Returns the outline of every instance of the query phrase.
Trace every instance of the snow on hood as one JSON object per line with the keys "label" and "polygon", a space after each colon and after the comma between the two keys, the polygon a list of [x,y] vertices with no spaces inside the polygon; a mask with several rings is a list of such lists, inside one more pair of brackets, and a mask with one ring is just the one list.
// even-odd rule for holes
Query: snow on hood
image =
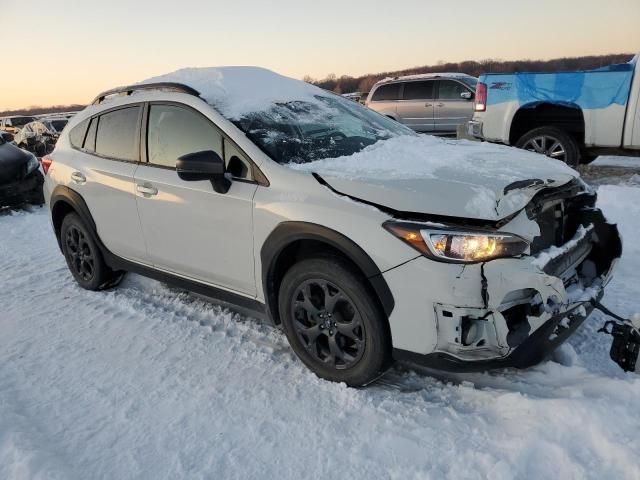
{"label": "snow on hood", "polygon": [[226,117],[232,120],[239,119],[247,114],[269,110],[274,104],[292,101],[307,101],[313,103],[318,103],[316,96],[331,96],[326,91],[302,81],[286,77],[264,68],[247,66],[234,66],[230,67],[184,68],[171,73],[147,79],[139,83],[170,82],[175,82],[187,85],[197,90],[205,101],[213,106]]}
{"label": "snow on hood", "polygon": [[499,220],[524,208],[538,190],[547,186],[562,186],[580,175],[562,162],[533,153],[506,146],[462,140],[449,140],[425,135],[421,136],[403,136],[376,143],[351,156],[323,160],[290,166],[296,170],[317,173],[338,192],[400,211],[486,220]]}

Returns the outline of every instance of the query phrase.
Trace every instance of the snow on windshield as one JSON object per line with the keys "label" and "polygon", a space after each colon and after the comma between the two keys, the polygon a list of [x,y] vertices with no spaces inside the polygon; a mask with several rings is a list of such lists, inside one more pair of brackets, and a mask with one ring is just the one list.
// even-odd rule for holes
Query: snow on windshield
{"label": "snow on windshield", "polygon": [[147,80],[143,82],[176,82],[185,84],[197,90],[202,98],[235,124],[259,147],[274,160],[282,164],[310,162],[319,159],[349,156],[376,142],[400,135],[413,135],[412,131],[394,121],[338,96],[302,81],[291,79],[265,69],[254,67],[221,67],[217,68],[190,68]]}
{"label": "snow on windshield", "polygon": [[139,83],[170,82],[175,82],[187,85],[197,90],[205,101],[215,107],[226,117],[232,120],[238,120],[247,114],[269,110],[274,104],[295,101],[303,101],[318,104],[318,96],[332,96],[331,94],[317,87],[302,81],[286,77],[264,68],[244,66],[228,67],[184,68],[171,73],[147,79]]}
{"label": "snow on windshield", "polygon": [[513,182],[518,180],[539,178],[542,172],[550,178],[556,174],[565,174],[574,177],[578,174],[565,164],[538,154],[500,145],[462,140],[452,140],[426,135],[420,136],[402,136],[372,145],[353,155],[321,160],[299,165],[291,165],[297,170],[317,173],[337,177],[362,180],[411,180],[419,178],[445,178],[450,179],[476,177],[490,178],[502,182]]}

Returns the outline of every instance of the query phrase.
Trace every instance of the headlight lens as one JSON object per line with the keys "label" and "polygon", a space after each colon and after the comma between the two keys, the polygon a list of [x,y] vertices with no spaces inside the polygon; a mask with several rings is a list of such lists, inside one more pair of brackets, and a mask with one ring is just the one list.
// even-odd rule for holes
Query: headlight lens
{"label": "headlight lens", "polygon": [[427,225],[401,222],[386,222],[383,226],[395,236],[430,258],[440,261],[462,263],[482,262],[498,258],[519,256],[526,252],[529,247],[528,243],[520,237],[507,233],[456,230],[443,228],[435,228]]}

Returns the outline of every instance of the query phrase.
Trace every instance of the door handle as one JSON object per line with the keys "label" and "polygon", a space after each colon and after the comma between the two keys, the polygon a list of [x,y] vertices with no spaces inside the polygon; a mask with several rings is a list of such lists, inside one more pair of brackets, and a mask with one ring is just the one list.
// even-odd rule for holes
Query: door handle
{"label": "door handle", "polygon": [[158,191],[156,188],[149,185],[143,185],[137,184],[136,188],[138,192],[145,196],[153,196],[157,195]]}
{"label": "door handle", "polygon": [[426,102],[425,107],[430,107],[434,105],[431,103],[427,103]]}
{"label": "door handle", "polygon": [[86,178],[85,175],[80,172],[76,171],[75,171],[71,173],[71,180],[78,184],[82,184],[86,182]]}
{"label": "door handle", "polygon": [[439,107],[444,107],[445,104],[443,103],[437,103],[436,106]]}

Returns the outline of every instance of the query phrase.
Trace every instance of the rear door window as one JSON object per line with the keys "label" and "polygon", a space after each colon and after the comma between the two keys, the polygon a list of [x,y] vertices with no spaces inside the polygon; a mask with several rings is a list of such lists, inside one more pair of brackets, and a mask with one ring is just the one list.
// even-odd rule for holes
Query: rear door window
{"label": "rear door window", "polygon": [[392,84],[382,85],[376,89],[372,97],[372,101],[398,100],[400,97],[400,91],[401,83],[394,83]]}
{"label": "rear door window", "polygon": [[100,116],[97,128],[95,146],[95,152],[100,155],[118,160],[135,161],[139,159],[138,143],[139,139],[139,119],[141,108],[138,106],[115,110],[104,114]]}
{"label": "rear door window", "polygon": [[404,87],[403,98],[405,100],[433,99],[434,83],[433,81],[415,81],[405,83]]}

